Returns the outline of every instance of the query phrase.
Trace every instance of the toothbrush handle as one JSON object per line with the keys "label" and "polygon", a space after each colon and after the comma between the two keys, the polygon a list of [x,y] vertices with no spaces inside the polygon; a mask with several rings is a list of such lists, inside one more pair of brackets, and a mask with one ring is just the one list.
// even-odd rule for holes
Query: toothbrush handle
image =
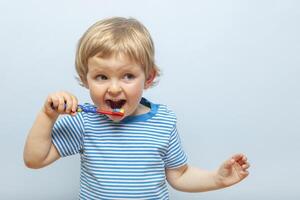
{"label": "toothbrush handle", "polygon": [[[95,113],[104,114],[118,116],[122,116],[120,117],[124,116],[124,111],[119,109],[116,109],[112,111],[101,110],[96,108],[97,107],[85,105],[81,105],[79,104],[76,111],[79,112],[81,112]],[[58,109],[53,106],[53,105],[51,107],[54,109]],[[66,104],[65,107],[66,109]]]}
{"label": "toothbrush handle", "polygon": [[90,106],[78,105],[77,110],[77,112],[84,112],[97,113],[97,108],[95,107]]}

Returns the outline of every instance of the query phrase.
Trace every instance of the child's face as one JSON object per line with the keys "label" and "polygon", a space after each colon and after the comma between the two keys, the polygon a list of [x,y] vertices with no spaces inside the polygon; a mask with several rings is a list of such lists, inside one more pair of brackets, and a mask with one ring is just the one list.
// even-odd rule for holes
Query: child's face
{"label": "child's face", "polygon": [[146,79],[144,71],[140,65],[132,61],[125,56],[112,56],[109,58],[102,58],[95,56],[88,59],[88,69],[86,87],[89,89],[91,98],[97,107],[104,110],[111,110],[117,108],[123,108],[125,111],[125,115],[124,117],[114,116],[108,116],[115,121],[119,121],[126,116],[146,113],[149,109],[139,104],[143,93],[143,90],[147,88],[151,85],[152,81],[146,81]]}

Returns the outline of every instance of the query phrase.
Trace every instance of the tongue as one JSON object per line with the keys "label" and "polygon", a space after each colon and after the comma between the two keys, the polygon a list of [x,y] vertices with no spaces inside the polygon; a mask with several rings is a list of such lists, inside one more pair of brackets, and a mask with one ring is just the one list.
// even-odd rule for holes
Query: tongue
{"label": "tongue", "polygon": [[124,104],[125,103],[124,100],[119,100],[121,101],[109,101],[110,105],[111,108],[114,109],[120,109]]}

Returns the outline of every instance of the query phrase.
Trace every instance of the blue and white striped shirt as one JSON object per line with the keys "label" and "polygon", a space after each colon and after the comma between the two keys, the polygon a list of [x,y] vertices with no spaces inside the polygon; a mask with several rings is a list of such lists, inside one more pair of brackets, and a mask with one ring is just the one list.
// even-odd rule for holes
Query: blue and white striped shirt
{"label": "blue and white striped shirt", "polygon": [[122,121],[117,123],[110,120],[107,116],[91,113],[79,113],[75,116],[67,116],[60,119],[55,123],[52,134],[53,142],[62,157],[80,153],[81,157],[80,195],[80,199],[99,199],[103,200],[120,199],[169,199],[165,173],[165,168],[176,168],[182,166],[187,163],[187,158],[181,146],[179,137],[176,127],[176,119],[175,114],[164,105],[154,104],[142,98],[141,104],[150,107],[151,111],[145,114],[127,117]]}

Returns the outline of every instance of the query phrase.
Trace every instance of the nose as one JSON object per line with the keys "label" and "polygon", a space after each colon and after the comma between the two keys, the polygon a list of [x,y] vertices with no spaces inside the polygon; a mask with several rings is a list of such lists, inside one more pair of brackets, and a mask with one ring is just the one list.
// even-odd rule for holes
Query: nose
{"label": "nose", "polygon": [[109,87],[108,88],[108,93],[111,95],[115,96],[119,95],[122,91],[122,89],[118,82],[116,81],[112,81]]}

